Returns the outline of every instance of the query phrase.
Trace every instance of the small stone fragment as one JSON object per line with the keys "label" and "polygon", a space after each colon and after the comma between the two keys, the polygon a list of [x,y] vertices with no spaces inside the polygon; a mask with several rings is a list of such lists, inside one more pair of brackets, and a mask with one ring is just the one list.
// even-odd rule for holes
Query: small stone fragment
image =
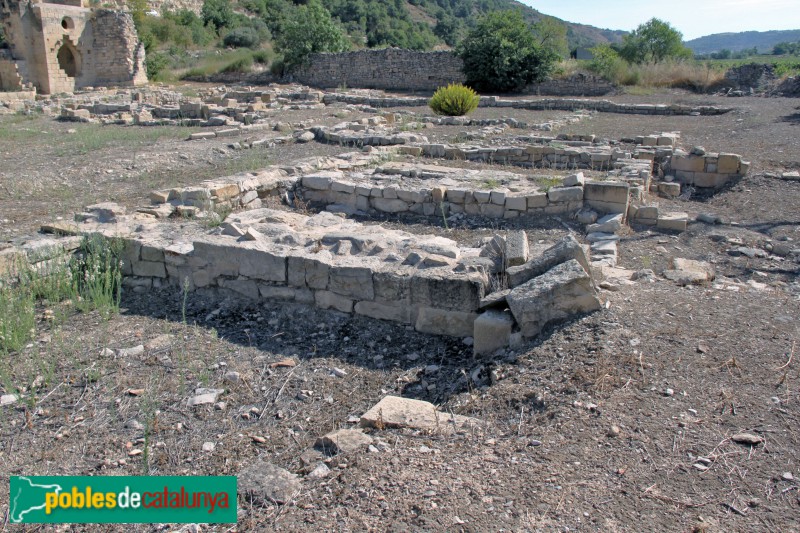
{"label": "small stone fragment", "polygon": [[731,439],[734,442],[745,445],[756,446],[763,442],[763,438],[759,436],[753,434],[747,433],[740,433],[732,436]]}

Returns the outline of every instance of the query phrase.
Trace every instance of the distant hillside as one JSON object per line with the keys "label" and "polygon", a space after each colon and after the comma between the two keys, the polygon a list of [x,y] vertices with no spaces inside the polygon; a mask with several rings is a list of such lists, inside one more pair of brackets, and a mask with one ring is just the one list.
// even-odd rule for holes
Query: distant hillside
{"label": "distant hillside", "polygon": [[709,35],[688,41],[684,43],[697,54],[705,54],[719,51],[725,49],[735,52],[740,50],[756,48],[762,53],[769,53],[775,44],[783,42],[795,42],[800,41],[800,29],[798,30],[772,31],[761,32],[753,31],[734,33],[724,33]]}
{"label": "distant hillside", "polygon": [[[534,22],[548,16],[515,0],[321,0],[335,18],[339,19],[351,35],[361,37],[367,46],[395,46],[422,49],[439,48],[446,45],[452,45],[485,13],[498,10],[521,9],[527,20]],[[625,31],[603,29],[556,19],[566,25],[569,48],[589,47],[602,43],[621,41]],[[232,0],[231,4],[238,5],[238,9],[263,15],[279,12],[292,4],[294,0]],[[158,11],[165,9],[187,9],[199,14],[204,0],[148,0],[148,8]],[[115,4],[124,5],[128,0],[110,0]],[[268,15],[265,20],[269,26]]]}

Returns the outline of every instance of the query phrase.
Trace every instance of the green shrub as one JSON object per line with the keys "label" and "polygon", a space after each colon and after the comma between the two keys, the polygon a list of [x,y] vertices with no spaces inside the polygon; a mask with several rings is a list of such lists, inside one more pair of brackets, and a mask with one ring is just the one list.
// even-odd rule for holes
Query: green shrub
{"label": "green shrub", "polygon": [[155,52],[148,55],[145,60],[145,66],[149,80],[158,81],[160,74],[169,66],[170,60],[168,54],[161,52]]}
{"label": "green shrub", "polygon": [[249,55],[236,59],[222,68],[221,72],[228,73],[247,73],[251,71],[253,66],[253,59],[251,55]]}
{"label": "green shrub", "polygon": [[470,113],[478,107],[480,97],[474,90],[461,84],[451,84],[446,87],[439,87],[429,102],[429,106],[437,115],[456,116],[462,116]]}
{"label": "green shrub", "polygon": [[0,353],[20,350],[32,338],[35,325],[35,310],[33,293],[25,287],[0,287]]}
{"label": "green shrub", "polygon": [[253,61],[260,64],[265,65],[269,64],[272,58],[272,54],[267,50],[259,50],[253,52],[252,57]]}
{"label": "green shrub", "polygon": [[253,48],[260,44],[261,40],[261,37],[256,30],[250,27],[240,27],[232,30],[223,38],[223,45],[234,48]]}

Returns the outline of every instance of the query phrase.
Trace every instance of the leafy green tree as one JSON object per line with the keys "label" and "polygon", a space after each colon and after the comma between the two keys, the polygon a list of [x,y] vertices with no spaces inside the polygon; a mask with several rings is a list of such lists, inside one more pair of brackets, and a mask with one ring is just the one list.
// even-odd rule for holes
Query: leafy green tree
{"label": "leafy green tree", "polygon": [[553,17],[543,17],[540,21],[533,25],[533,29],[540,46],[550,49],[563,58],[568,55],[569,49],[566,26]]}
{"label": "leafy green tree", "polygon": [[682,34],[668,23],[657,18],[653,18],[647,22],[638,26],[636,30],[625,36],[620,51],[620,56],[630,63],[661,62],[668,59],[687,59],[693,56],[691,50],[685,47],[682,42]]}
{"label": "leafy green tree", "polygon": [[147,0],[127,0],[127,5],[132,17],[137,30],[140,30],[142,26],[146,16],[147,7]]}
{"label": "leafy green tree", "polygon": [[336,52],[347,51],[350,47],[350,43],[343,31],[333,20],[330,14],[318,0],[309,0],[308,4],[296,6],[287,17],[275,44],[278,51],[283,54],[284,65],[287,70],[295,69],[303,64],[310,54],[320,52]]}
{"label": "leafy green tree", "polygon": [[609,44],[600,44],[590,49],[592,57],[588,65],[589,70],[612,82],[617,83],[620,81],[627,69],[627,64]]}
{"label": "leafy green tree", "polygon": [[218,30],[221,28],[229,26],[235,16],[230,4],[227,0],[204,0],[201,10],[201,15],[205,24],[212,25]]}
{"label": "leafy green tree", "polygon": [[553,70],[558,55],[553,49],[541,44],[531,27],[525,21],[519,11],[499,11],[486,14],[469,33],[459,46],[457,52],[464,62],[464,70],[467,84],[480,91],[508,92],[522,89],[525,85],[544,80]]}
{"label": "leafy green tree", "polygon": [[775,55],[796,55],[800,54],[800,42],[783,42],[777,44],[773,47],[772,54]]}
{"label": "leafy green tree", "polygon": [[455,46],[459,37],[461,26],[458,19],[457,19],[442,12],[437,13],[437,23],[433,30],[435,35],[450,46]]}

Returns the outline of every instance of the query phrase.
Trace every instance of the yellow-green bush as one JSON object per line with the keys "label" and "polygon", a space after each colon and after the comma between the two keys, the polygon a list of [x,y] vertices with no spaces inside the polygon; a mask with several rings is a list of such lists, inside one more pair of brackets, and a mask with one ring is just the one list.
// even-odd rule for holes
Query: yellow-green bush
{"label": "yellow-green bush", "polygon": [[461,84],[451,84],[446,87],[439,87],[429,102],[429,106],[437,115],[456,116],[462,116],[470,113],[478,107],[480,97],[474,90]]}

